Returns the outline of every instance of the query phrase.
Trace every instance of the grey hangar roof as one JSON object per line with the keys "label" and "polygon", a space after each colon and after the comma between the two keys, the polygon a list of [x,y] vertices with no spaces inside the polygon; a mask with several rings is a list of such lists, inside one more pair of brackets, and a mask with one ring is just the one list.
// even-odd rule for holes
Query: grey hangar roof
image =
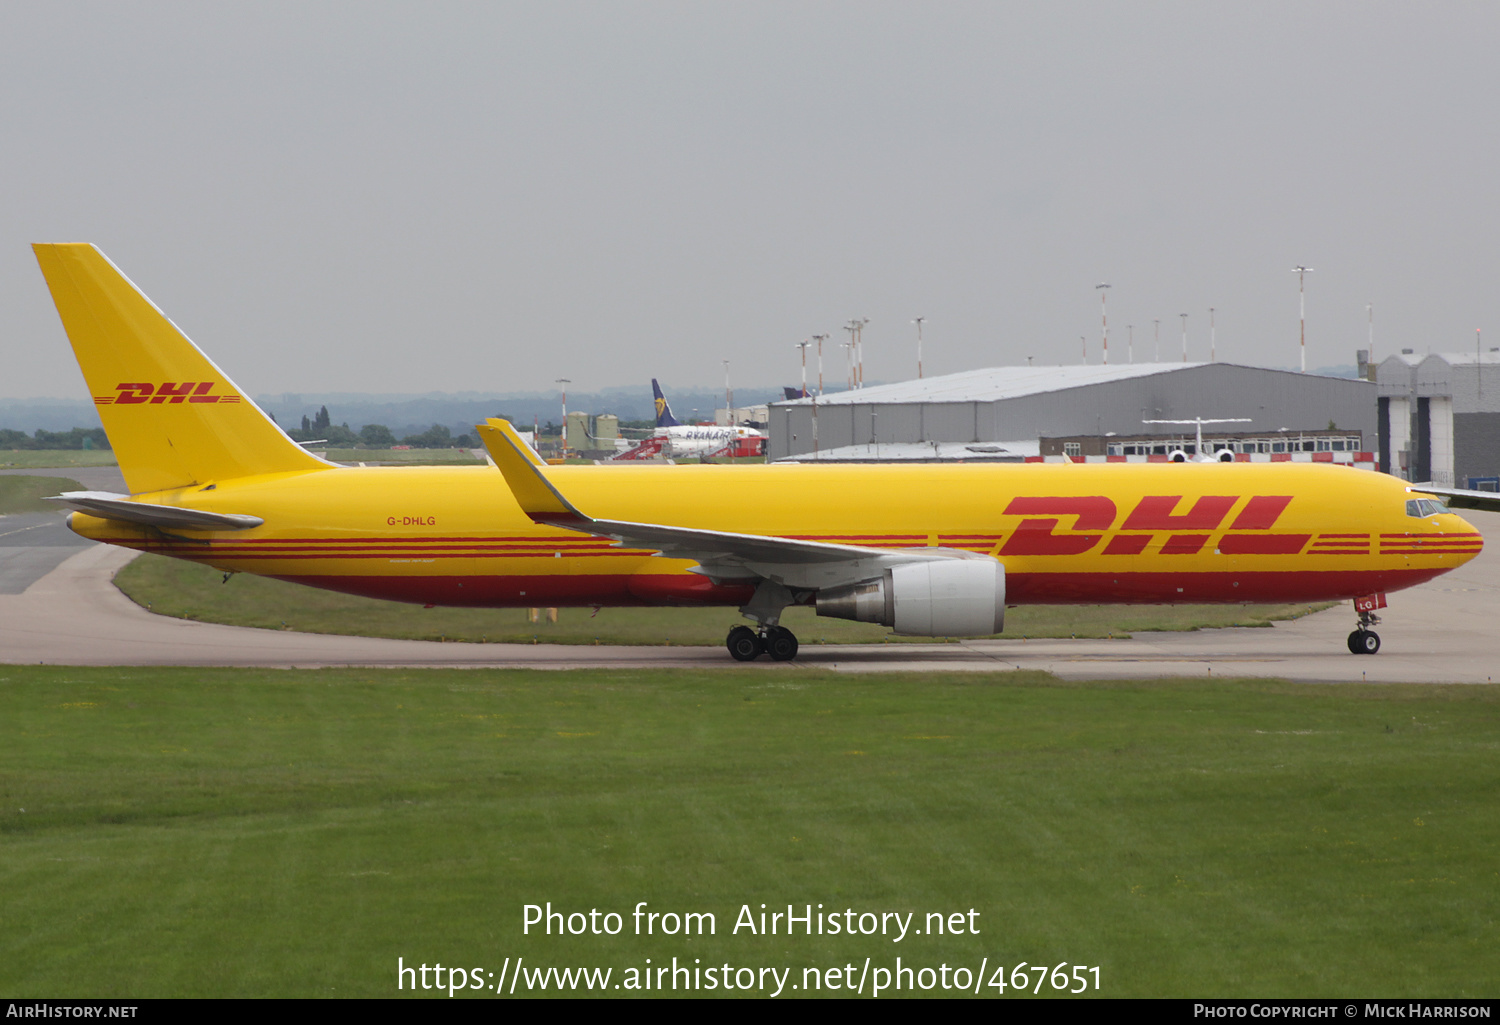
{"label": "grey hangar roof", "polygon": [[978,443],[1097,434],[1137,435],[1160,428],[1143,427],[1142,420],[1245,417],[1252,422],[1233,425],[1236,430],[1263,431],[1324,429],[1332,421],[1345,430],[1359,430],[1373,440],[1376,422],[1375,386],[1371,382],[1222,363],[1144,363],[1138,364],[994,367],[771,404],[768,458],[775,459],[850,445],[947,442]]}

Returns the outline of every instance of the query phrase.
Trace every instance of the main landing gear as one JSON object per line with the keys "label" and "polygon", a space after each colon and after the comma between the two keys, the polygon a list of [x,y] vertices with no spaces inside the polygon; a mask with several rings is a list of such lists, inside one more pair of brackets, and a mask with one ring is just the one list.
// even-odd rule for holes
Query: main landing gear
{"label": "main landing gear", "polygon": [[1378,634],[1368,628],[1379,623],[1379,617],[1372,612],[1362,611],[1359,614],[1359,625],[1348,637],[1347,643],[1349,651],[1354,654],[1362,654],[1373,655],[1379,652],[1381,644]]}
{"label": "main landing gear", "polygon": [[745,662],[752,661],[764,652],[777,661],[787,661],[796,657],[799,647],[797,639],[790,630],[779,626],[767,626],[760,634],[746,626],[737,626],[730,631],[726,639],[726,647],[735,660]]}

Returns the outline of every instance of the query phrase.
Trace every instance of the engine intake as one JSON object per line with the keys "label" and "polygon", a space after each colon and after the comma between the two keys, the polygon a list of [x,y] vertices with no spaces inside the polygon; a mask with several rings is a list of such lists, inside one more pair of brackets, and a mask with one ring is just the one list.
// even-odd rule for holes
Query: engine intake
{"label": "engine intake", "polygon": [[1002,632],[1005,609],[1005,566],[992,558],[975,559],[942,559],[898,565],[886,571],[880,578],[850,586],[820,590],[814,599],[817,615],[892,626],[897,634],[920,636],[985,636]]}

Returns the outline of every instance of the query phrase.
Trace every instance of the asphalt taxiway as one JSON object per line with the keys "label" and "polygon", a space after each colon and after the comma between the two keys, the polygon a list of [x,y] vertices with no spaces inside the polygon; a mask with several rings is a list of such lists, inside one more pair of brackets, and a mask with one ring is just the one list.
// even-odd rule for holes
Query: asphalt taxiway
{"label": "asphalt taxiway", "polygon": [[[1069,679],[1191,677],[1273,677],[1312,682],[1440,682],[1487,683],[1500,679],[1500,635],[1494,624],[1500,608],[1500,514],[1471,513],[1471,522],[1492,540],[1481,555],[1459,569],[1425,585],[1391,595],[1379,629],[1384,649],[1376,656],[1351,656],[1344,645],[1355,619],[1349,604],[1267,628],[1206,630],[1182,633],[1139,633],[1129,640],[990,640],[943,644],[805,645],[795,662],[778,664],[763,659],[748,665],[770,671],[827,668],[850,672],[1038,669]],[[0,585],[0,663],[26,664],[317,667],[328,666],[570,668],[738,667],[721,647],[520,645],[414,641],[298,633],[197,623],[154,615],[131,602],[109,582],[133,553],[82,542],[77,547],[59,547],[63,557],[46,566],[52,556],[14,556],[11,591]],[[52,538],[45,523],[17,527],[34,538]],[[17,552],[46,548],[16,544]]]}

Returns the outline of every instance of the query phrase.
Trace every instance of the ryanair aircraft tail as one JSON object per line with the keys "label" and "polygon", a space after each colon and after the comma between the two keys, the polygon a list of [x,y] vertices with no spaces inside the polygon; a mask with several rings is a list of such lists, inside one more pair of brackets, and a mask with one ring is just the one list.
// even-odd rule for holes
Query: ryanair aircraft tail
{"label": "ryanair aircraft tail", "polygon": [[657,427],[666,427],[681,426],[681,422],[673,416],[666,399],[656,379],[652,378],[652,384],[653,388]]}
{"label": "ryanair aircraft tail", "polygon": [[323,469],[330,465],[299,447],[272,421],[94,246],[87,244],[35,244],[34,249],[128,487],[135,494],[209,483],[241,476]]}

